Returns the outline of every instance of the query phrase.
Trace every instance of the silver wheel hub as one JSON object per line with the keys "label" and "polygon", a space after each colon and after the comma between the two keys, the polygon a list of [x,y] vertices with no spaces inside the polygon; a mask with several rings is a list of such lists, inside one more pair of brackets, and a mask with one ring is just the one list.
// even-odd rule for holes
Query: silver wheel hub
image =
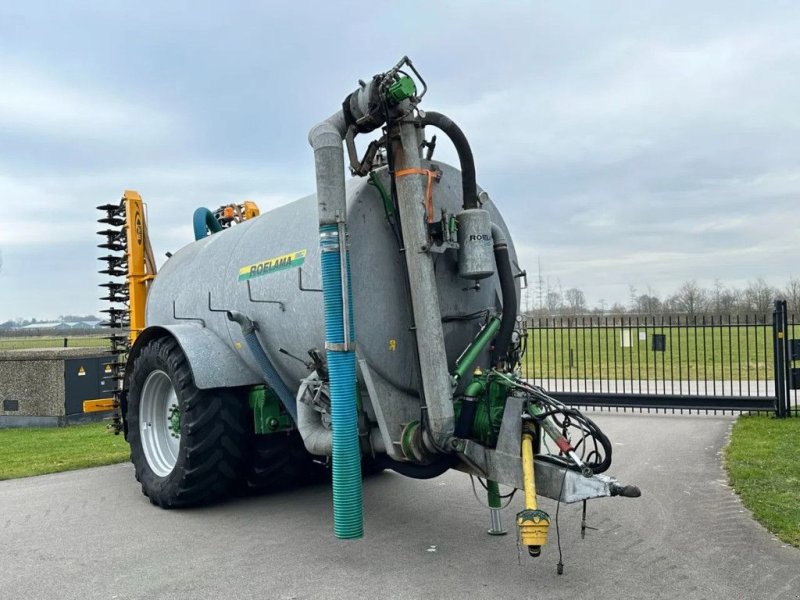
{"label": "silver wheel hub", "polygon": [[171,473],[176,464],[180,445],[180,415],[177,394],[169,377],[164,371],[156,370],[149,374],[142,388],[139,412],[141,441],[146,460],[151,469],[157,476],[165,477]]}

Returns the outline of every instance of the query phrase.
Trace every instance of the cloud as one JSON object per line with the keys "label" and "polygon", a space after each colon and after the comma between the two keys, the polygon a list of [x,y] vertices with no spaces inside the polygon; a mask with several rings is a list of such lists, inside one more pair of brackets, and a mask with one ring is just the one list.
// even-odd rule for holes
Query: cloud
{"label": "cloud", "polygon": [[[499,89],[490,88],[468,103],[452,105],[450,109],[470,132],[478,147],[492,149],[483,153],[482,168],[508,166],[518,170],[577,167],[581,170],[611,167],[655,152],[659,153],[690,137],[695,144],[695,150],[702,150],[704,134],[720,135],[720,130],[737,131],[748,137],[760,130],[775,131],[800,125],[794,101],[800,91],[800,81],[786,76],[800,55],[800,41],[790,27],[771,24],[758,31],[749,26],[700,42],[676,44],[656,39],[622,40],[600,48],[572,74],[550,81],[532,75],[518,77]],[[713,138],[708,150],[716,150]]]}
{"label": "cloud", "polygon": [[[94,206],[117,202],[125,189],[135,189],[141,193],[147,206],[156,248],[162,241],[174,249],[174,243],[191,241],[191,235],[183,235],[187,228],[176,224],[187,223],[189,233],[192,213],[197,206],[217,206],[246,199],[255,200],[264,212],[298,198],[308,191],[291,175],[292,171],[240,165],[200,164],[177,164],[171,167],[154,165],[146,168],[115,169],[94,173],[78,173],[74,175],[34,179],[0,174],[0,197],[8,200],[10,207],[0,225],[0,246],[25,246],[94,240],[94,232],[103,226],[94,221],[99,215]],[[269,189],[280,190],[270,194]]]}
{"label": "cloud", "polygon": [[[800,9],[793,3],[763,5],[735,2],[645,4],[637,1],[608,6],[583,2],[515,3],[503,7],[468,1],[412,2],[401,7],[379,7],[354,22],[345,7],[321,5],[314,18],[298,20],[295,5],[174,8],[156,13],[101,3],[65,8],[18,4],[0,6],[0,207],[0,246],[5,250],[0,319],[19,315],[15,305],[40,315],[92,311],[95,306],[95,206],[118,199],[123,189],[137,189],[147,202],[156,254],[175,250],[191,239],[191,213],[197,205],[213,207],[250,197],[265,210],[314,191],[313,159],[305,138],[309,127],[335,109],[357,83],[409,53],[431,86],[422,108],[444,112],[457,121],[472,142],[480,184],[489,191],[509,224],[524,268],[532,275],[540,258],[545,277],[585,291],[590,300],[625,301],[629,284],[669,292],[684,280],[739,282],[761,276],[780,284],[794,268],[800,235],[800,79],[793,76],[800,57]],[[47,282],[27,277],[26,266],[34,261],[50,265]],[[74,287],[58,309],[45,289],[55,284]],[[441,138],[436,158],[455,163],[455,154]]]}
{"label": "cloud", "polygon": [[82,139],[103,140],[114,139],[121,143],[136,142],[171,135],[180,127],[179,120],[174,116],[145,103],[127,98],[123,93],[107,91],[92,81],[88,86],[78,81],[69,81],[64,78],[51,76],[34,67],[2,61],[0,65],[0,78],[3,90],[0,96],[0,130],[39,134],[52,138],[67,138],[79,143]]}

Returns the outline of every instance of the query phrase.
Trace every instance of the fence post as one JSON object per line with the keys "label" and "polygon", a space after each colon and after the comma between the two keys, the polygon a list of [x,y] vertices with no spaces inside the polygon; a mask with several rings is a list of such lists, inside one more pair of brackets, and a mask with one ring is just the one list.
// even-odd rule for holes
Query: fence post
{"label": "fence post", "polygon": [[773,336],[774,358],[774,373],[775,395],[776,402],[775,409],[775,417],[782,418],[786,417],[787,397],[786,362],[786,301],[776,300],[773,315]]}
{"label": "fence post", "polygon": [[783,350],[784,364],[784,397],[785,405],[784,416],[788,417],[792,417],[792,408],[791,404],[792,394],[792,365],[790,345],[790,339],[792,336],[792,329],[789,324],[787,300],[780,300],[781,305],[782,319],[784,326]]}

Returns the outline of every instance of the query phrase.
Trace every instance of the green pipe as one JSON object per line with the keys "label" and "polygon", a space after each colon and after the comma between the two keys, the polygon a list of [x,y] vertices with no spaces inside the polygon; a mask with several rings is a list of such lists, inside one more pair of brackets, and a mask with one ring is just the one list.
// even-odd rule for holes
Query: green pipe
{"label": "green pipe", "polygon": [[497,317],[492,317],[467,348],[457,362],[453,377],[456,382],[465,376],[479,356],[494,337],[499,329],[502,321]]}
{"label": "green pipe", "polygon": [[508,531],[503,527],[501,509],[502,505],[498,481],[491,480],[487,480],[487,486],[488,502],[490,509],[490,528],[488,531],[489,535],[498,536],[505,535]]}
{"label": "green pipe", "polygon": [[481,395],[484,389],[485,385],[483,381],[479,380],[473,380],[467,387],[464,393],[465,396],[475,398]]}
{"label": "green pipe", "polygon": [[378,175],[374,171],[370,171],[369,176],[370,183],[376,187],[380,194],[384,205],[384,209],[387,217],[392,217],[394,214],[394,208],[390,197],[383,185]]}
{"label": "green pipe", "polygon": [[500,495],[499,485],[496,481],[492,480],[487,480],[487,484],[488,504],[490,508],[498,509],[502,507]]}

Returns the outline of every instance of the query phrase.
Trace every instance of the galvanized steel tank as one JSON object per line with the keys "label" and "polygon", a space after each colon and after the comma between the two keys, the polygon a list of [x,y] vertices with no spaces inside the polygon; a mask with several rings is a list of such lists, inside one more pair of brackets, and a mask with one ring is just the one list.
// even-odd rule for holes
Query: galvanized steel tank
{"label": "galvanized steel tank", "polygon": [[[318,207],[315,194],[265,213],[256,218],[183,247],[166,262],[152,284],[147,301],[147,326],[202,323],[240,356],[243,369],[252,371],[251,384],[262,381],[258,368],[246,346],[239,326],[227,320],[225,310],[239,311],[258,323],[260,341],[290,390],[296,393],[300,380],[308,375],[308,369],[299,361],[283,353],[279,349],[306,360],[309,348],[324,349],[324,323],[320,276]],[[366,178],[350,179],[347,185],[347,216],[358,356],[393,386],[411,395],[419,395],[421,390],[403,256],[387,219],[381,194]],[[480,281],[479,289],[475,289],[475,282],[459,276],[457,251],[452,248],[434,256],[448,365],[452,371],[457,358],[478,332],[485,310],[501,311],[500,285],[496,273]],[[454,215],[462,211],[460,171],[437,161],[443,177],[434,185],[433,200],[437,216],[442,209]],[[505,224],[494,204],[488,197],[482,207],[508,236],[511,259],[516,263],[516,254]],[[376,172],[389,190],[389,176],[385,168]],[[483,356],[478,364],[488,366],[488,356]]]}

